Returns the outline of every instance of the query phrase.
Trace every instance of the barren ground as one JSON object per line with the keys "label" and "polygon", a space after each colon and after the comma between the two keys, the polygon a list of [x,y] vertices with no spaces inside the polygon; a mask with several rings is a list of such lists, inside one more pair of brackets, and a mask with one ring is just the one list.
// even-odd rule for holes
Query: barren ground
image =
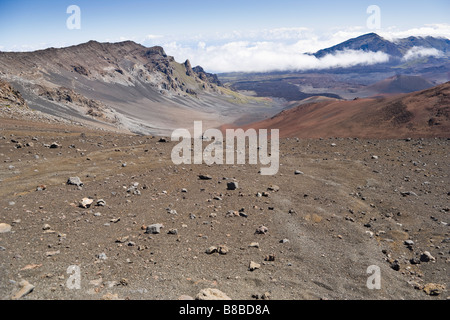
{"label": "barren ground", "polygon": [[[25,279],[36,288],[21,299],[177,299],[184,294],[193,297],[203,288],[217,288],[233,299],[251,299],[268,292],[272,300],[325,299],[447,299],[449,284],[449,162],[450,141],[446,139],[379,140],[345,139],[281,139],[280,171],[276,176],[260,176],[260,165],[173,165],[170,155],[175,142],[160,143],[157,137],[114,134],[61,125],[49,125],[0,118],[0,223],[11,225],[11,231],[0,234],[0,299],[10,299],[18,289],[20,281]],[[381,290],[368,290],[366,268],[376,264],[381,270]],[[68,267],[78,265],[81,271],[81,289],[68,289]],[[143,227],[157,223],[164,224],[160,234],[146,234]],[[209,247],[224,245],[230,250],[225,254],[204,253]],[[81,188],[66,184],[68,178],[78,176],[85,185]],[[90,208],[79,208],[79,201],[89,196],[95,201]],[[227,183],[235,179],[239,185],[238,190],[227,190]],[[437,295],[427,295],[430,283],[438,285]],[[436,261],[419,261],[426,250]],[[256,234],[254,230],[263,225],[268,228],[267,234]],[[261,265],[259,269],[248,271],[251,260]],[[212,180],[199,180],[200,174],[212,176]],[[44,146],[57,142],[61,147],[54,149]],[[104,199],[106,206],[95,206],[99,199]],[[279,191],[267,190],[273,185],[279,186]],[[168,234],[170,229],[176,229],[178,234]],[[264,261],[271,254],[275,261]],[[37,191],[39,185],[45,185],[45,190]],[[414,241],[410,249],[405,240]],[[413,257],[420,264],[411,264]],[[250,247],[256,241],[260,247]]]}

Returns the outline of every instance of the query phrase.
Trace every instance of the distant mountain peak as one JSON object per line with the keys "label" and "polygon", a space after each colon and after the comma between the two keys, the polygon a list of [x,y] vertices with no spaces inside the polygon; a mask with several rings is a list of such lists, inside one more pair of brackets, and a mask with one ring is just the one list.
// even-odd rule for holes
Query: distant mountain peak
{"label": "distant mountain peak", "polygon": [[320,58],[328,54],[332,54],[338,51],[351,50],[355,50],[372,51],[374,52],[381,51],[394,56],[402,56],[402,54],[399,50],[395,44],[383,38],[375,33],[368,33],[355,38],[350,39],[346,41],[332,47],[320,50],[315,54],[316,57]]}
{"label": "distant mountain peak", "polygon": [[385,39],[376,33],[369,33],[362,35],[354,39],[363,38],[370,38],[383,39]]}
{"label": "distant mountain peak", "polygon": [[348,50],[356,50],[378,52],[383,52],[395,59],[402,58],[411,48],[416,47],[433,48],[443,52],[450,52],[450,40],[445,38],[437,38],[429,36],[427,37],[417,37],[411,36],[407,38],[390,41],[382,37],[375,33],[368,33],[346,41],[331,47],[317,51],[314,55],[318,58],[341,51]]}

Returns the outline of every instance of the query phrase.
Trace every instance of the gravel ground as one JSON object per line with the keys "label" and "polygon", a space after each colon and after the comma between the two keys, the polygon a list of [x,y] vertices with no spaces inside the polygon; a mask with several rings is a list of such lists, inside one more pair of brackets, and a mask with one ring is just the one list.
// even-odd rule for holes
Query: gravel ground
{"label": "gravel ground", "polygon": [[[176,142],[160,142],[159,137],[116,134],[57,123],[35,123],[0,118],[0,299],[97,299],[168,300],[196,298],[202,289],[215,289],[232,299],[308,300],[313,299],[448,299],[449,275],[449,143],[449,139],[376,140],[346,139],[281,139],[280,144],[280,170],[274,177],[259,175],[260,165],[173,165],[170,155]],[[380,273],[380,289],[368,289],[369,266]],[[69,177],[78,177],[83,184],[79,186],[67,184]],[[152,224],[162,224],[159,234],[148,233]],[[228,182],[237,182],[238,189],[228,190]],[[86,197],[92,203],[84,208],[79,205]],[[209,180],[199,179],[200,175],[211,176]]]}

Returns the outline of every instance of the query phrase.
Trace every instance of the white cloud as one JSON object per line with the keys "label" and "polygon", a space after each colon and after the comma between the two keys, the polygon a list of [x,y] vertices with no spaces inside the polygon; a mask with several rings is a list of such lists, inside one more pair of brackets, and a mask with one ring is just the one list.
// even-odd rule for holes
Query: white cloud
{"label": "white cloud", "polygon": [[404,55],[403,60],[407,61],[423,57],[431,56],[435,57],[439,57],[443,56],[443,52],[434,48],[414,47],[413,47]]}
{"label": "white cloud", "polygon": [[204,42],[195,47],[184,46],[175,42],[173,42],[164,46],[167,53],[175,56],[176,60],[183,61],[188,56],[193,65],[200,65],[207,70],[215,73],[236,71],[247,72],[257,72],[296,70],[325,69],[339,67],[348,67],[358,65],[370,65],[388,61],[389,57],[387,54],[380,52],[367,52],[350,50],[339,52],[334,55],[327,55],[319,59],[311,55],[303,53],[300,49],[303,45],[302,43],[295,43],[291,45],[275,42],[266,41],[260,42],[237,41],[215,46],[207,46]]}
{"label": "white cloud", "polygon": [[385,30],[379,32],[379,35],[385,38],[385,39],[393,41],[393,40],[398,39],[406,38],[412,36],[419,37],[423,37],[430,36],[435,37],[450,38],[450,24],[427,24],[421,27],[404,30],[398,30],[398,28],[394,26],[390,27]]}
{"label": "white cloud", "polygon": [[319,60],[319,64],[324,66],[322,67],[324,68],[345,67],[349,67],[357,65],[371,65],[379,63],[384,63],[389,61],[389,55],[385,53],[380,51],[376,52],[370,52],[355,50],[344,50],[346,51],[341,51],[334,54],[330,54],[325,56]]}
{"label": "white cloud", "polygon": [[[322,69],[359,65],[369,65],[387,61],[389,57],[385,53],[377,52],[345,51],[319,59],[305,53],[314,53],[321,49],[327,48],[369,32],[375,32],[386,39],[391,40],[413,36],[429,36],[450,38],[450,24],[431,24],[407,30],[402,30],[394,26],[378,30],[369,30],[361,26],[336,27],[322,34],[311,28],[298,27],[266,29],[256,30],[236,30],[222,33],[190,34],[143,34],[139,36],[127,37],[119,37],[110,41],[132,40],[147,46],[161,45],[168,54],[174,56],[176,60],[182,62],[189,58],[192,65],[200,65],[210,72],[226,72],[235,71],[260,72],[278,70],[299,70]],[[411,59],[422,56],[436,56],[441,52],[422,48],[415,48],[405,55],[405,59]],[[37,46],[15,46],[3,48],[4,50],[29,51],[44,48],[50,46],[41,44]],[[55,45],[59,47],[64,45]]]}
{"label": "white cloud", "polygon": [[160,39],[164,37],[162,35],[158,35],[148,34],[150,35],[146,35],[145,40],[151,40]]}
{"label": "white cloud", "polygon": [[[346,51],[318,59],[305,53],[314,53],[321,49],[327,48],[369,32],[375,32],[387,39],[393,41],[411,36],[424,36],[445,37],[450,38],[450,24],[432,24],[408,30],[399,30],[396,26],[380,30],[368,30],[364,27],[354,26],[335,28],[326,33],[319,35],[311,28],[282,28],[247,31],[236,31],[204,37],[200,35],[187,36],[182,38],[178,36],[165,37],[166,42],[160,43],[169,55],[173,55],[177,61],[183,61],[189,59],[193,65],[200,65],[210,72],[229,72],[233,71],[252,72],[261,72],[279,70],[299,70],[322,69],[360,65],[368,65],[385,62],[389,59],[389,55],[379,52]],[[415,49],[405,57],[409,59],[415,56],[437,56],[439,51],[421,50]]]}
{"label": "white cloud", "polygon": [[[2,47],[2,51],[4,49],[5,51],[12,52],[26,52],[39,50],[46,49],[50,47],[55,46],[49,43],[38,43],[40,44],[30,45],[21,45],[15,44],[9,47]],[[65,45],[61,45],[58,47],[62,47]]]}

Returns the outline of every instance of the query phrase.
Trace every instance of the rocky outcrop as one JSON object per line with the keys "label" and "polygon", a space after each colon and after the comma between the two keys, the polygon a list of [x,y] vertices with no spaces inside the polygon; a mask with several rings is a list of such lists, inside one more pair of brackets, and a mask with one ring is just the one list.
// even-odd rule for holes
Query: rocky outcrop
{"label": "rocky outcrop", "polygon": [[71,103],[91,109],[96,109],[94,110],[101,111],[107,107],[101,103],[95,100],[89,99],[75,92],[74,90],[63,87],[55,88],[49,88],[42,86],[37,86],[37,91],[38,95],[45,98],[50,101],[69,103]]}
{"label": "rocky outcrop", "polygon": [[63,87],[51,88],[40,85],[36,85],[34,89],[38,96],[49,101],[69,105],[87,115],[97,119],[112,123],[116,123],[118,120],[111,112],[110,108],[103,103],[99,101],[87,98],[71,89]]}
{"label": "rocky outcrop", "polygon": [[186,75],[189,76],[194,76],[194,70],[193,72],[192,67],[189,60],[186,60],[184,64],[184,65],[186,69]]}
{"label": "rocky outcrop", "polygon": [[203,68],[201,66],[197,66],[192,69],[197,75],[201,80],[207,82],[212,83],[218,86],[222,86],[222,84],[218,78],[216,74],[209,73],[205,72]]}
{"label": "rocky outcrop", "polygon": [[15,90],[8,82],[1,80],[0,81],[0,107],[21,107],[28,108],[28,106],[26,102],[23,98],[19,91]]}
{"label": "rocky outcrop", "polygon": [[168,58],[168,57],[163,48],[159,46],[156,46],[149,48],[146,50],[145,51],[144,56],[152,60],[156,60],[161,59]]}
{"label": "rocky outcrop", "polygon": [[72,66],[74,72],[75,72],[81,75],[88,76],[89,76],[89,72],[84,66],[78,65],[74,65],[76,66]]}

